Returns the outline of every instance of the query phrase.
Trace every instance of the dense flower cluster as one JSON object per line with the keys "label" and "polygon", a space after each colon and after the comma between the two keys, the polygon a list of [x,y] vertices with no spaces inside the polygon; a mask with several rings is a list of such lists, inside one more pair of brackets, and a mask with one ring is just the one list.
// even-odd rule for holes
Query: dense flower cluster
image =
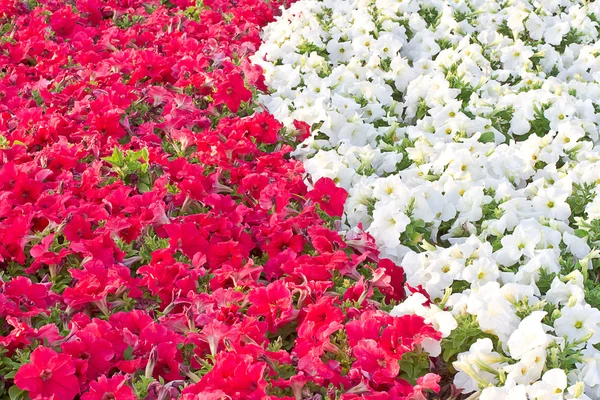
{"label": "dense flower cluster", "polygon": [[458,387],[482,399],[600,399],[600,290],[597,285],[600,265],[600,150],[599,143],[600,105],[600,3],[583,1],[383,0],[300,0],[263,31],[264,43],[251,60],[264,68],[269,93],[260,100],[287,127],[296,119],[310,124],[313,133],[296,152],[314,181],[327,176],[349,191],[344,220],[351,229],[361,226],[374,236],[384,255],[404,267],[409,285],[422,289],[392,311],[392,315],[422,315],[444,335],[440,351]]}
{"label": "dense flower cluster", "polygon": [[343,239],[338,232],[347,192],[328,178],[316,179],[308,190],[302,163],[289,157],[295,143],[308,137],[310,127],[298,121],[287,129],[267,112],[254,113],[253,96],[265,88],[261,69],[247,60],[260,44],[259,29],[271,20],[278,4],[252,0],[158,1],[118,0],[0,1],[0,397],[15,399],[91,400],[172,399],[419,399],[439,390],[439,375],[430,374],[429,352],[439,350],[441,334],[418,315],[393,316],[386,312],[405,298],[404,272],[388,259],[379,260],[373,237],[356,228]]}

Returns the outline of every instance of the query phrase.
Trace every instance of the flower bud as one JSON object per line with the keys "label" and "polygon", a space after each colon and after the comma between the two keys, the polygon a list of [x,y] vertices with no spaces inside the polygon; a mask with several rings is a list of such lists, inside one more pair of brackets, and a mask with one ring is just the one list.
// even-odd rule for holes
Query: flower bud
{"label": "flower bud", "polygon": [[585,386],[584,382],[580,381],[574,385],[569,388],[569,392],[572,394],[573,398],[578,398],[584,394]]}
{"label": "flower bud", "polygon": [[152,374],[157,362],[158,354],[157,348],[158,347],[154,346],[151,351],[150,353],[148,362],[145,369],[145,377],[147,378],[151,378]]}
{"label": "flower bud", "polygon": [[577,298],[574,296],[570,296],[567,303],[567,307],[574,307],[577,303]]}

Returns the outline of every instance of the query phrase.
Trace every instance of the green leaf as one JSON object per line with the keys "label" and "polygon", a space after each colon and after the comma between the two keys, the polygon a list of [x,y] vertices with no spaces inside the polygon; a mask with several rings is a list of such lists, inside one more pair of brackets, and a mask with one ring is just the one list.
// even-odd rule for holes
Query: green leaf
{"label": "green leaf", "polygon": [[124,165],[125,158],[123,152],[117,147],[115,147],[111,156],[109,157],[104,157],[103,160],[106,161],[112,165],[116,166],[121,167]]}
{"label": "green leaf", "polygon": [[133,358],[133,348],[130,344],[125,350],[123,356],[125,360],[132,360]]}
{"label": "green leaf", "polygon": [[452,283],[451,287],[452,289],[452,293],[461,293],[465,290],[470,288],[470,286],[469,282],[462,280],[457,280]]}
{"label": "green leaf", "polygon": [[419,102],[418,108],[416,114],[416,118],[419,119],[419,120],[424,118],[428,113],[429,109],[424,99]]}
{"label": "green leaf", "polygon": [[8,391],[8,393],[10,400],[24,400],[29,398],[29,397],[26,392],[15,385],[11,387]]}
{"label": "green leaf", "polygon": [[593,307],[598,308],[600,305],[600,287],[597,286],[593,283],[591,282],[585,286],[585,301]]}
{"label": "green leaf", "polygon": [[12,370],[12,371],[8,373],[5,375],[4,376],[5,379],[14,379],[15,376],[17,372],[17,370]]}
{"label": "green leaf", "polygon": [[300,54],[305,54],[309,55],[310,53],[314,52],[321,56],[325,58],[328,58],[328,54],[325,48],[322,48],[315,44],[307,41],[304,41],[304,42],[298,45],[297,48],[297,52]]}
{"label": "green leaf", "polygon": [[451,361],[454,361],[457,354],[467,351],[478,339],[487,337],[493,340],[493,336],[490,335],[483,332],[476,321],[476,317],[472,315],[458,315],[457,320],[458,326],[450,335],[442,340],[441,346],[443,350],[442,357],[446,364],[451,365]]}
{"label": "green leaf", "polygon": [[546,271],[544,268],[540,269],[540,275],[536,284],[538,287],[541,293],[545,293],[550,289],[552,282],[556,276],[556,273]]}
{"label": "green leaf", "polygon": [[410,353],[406,353],[402,355],[402,359],[399,361],[400,365],[400,377],[408,381],[411,385],[415,385],[418,378],[428,373],[430,364],[429,355],[424,352],[412,352]]}
{"label": "green leaf", "polygon": [[489,131],[488,132],[484,132],[480,137],[478,141],[482,143],[487,143],[494,142],[495,140],[495,135],[493,132]]}
{"label": "green leaf", "polygon": [[575,236],[580,237],[578,238],[583,238],[587,236],[587,231],[586,231],[582,229],[575,229],[574,232]]}
{"label": "green leaf", "polygon": [[567,202],[571,209],[571,219],[574,220],[574,217],[585,217],[586,213],[585,209],[589,203],[593,201],[595,197],[596,183],[587,183],[579,184],[575,183],[573,186],[573,191],[571,195],[567,198]]}
{"label": "green leaf", "polygon": [[[150,174],[146,173],[139,174],[138,190],[142,193],[148,192],[153,189],[152,188],[152,180]],[[148,164],[144,164],[145,167]]]}

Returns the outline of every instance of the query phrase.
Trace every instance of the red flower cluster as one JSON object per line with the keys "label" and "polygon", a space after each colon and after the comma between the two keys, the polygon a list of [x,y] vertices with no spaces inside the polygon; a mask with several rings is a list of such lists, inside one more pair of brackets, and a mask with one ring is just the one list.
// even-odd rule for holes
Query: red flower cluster
{"label": "red flower cluster", "polygon": [[436,376],[427,375],[412,386],[400,369],[404,359],[424,356],[420,344],[427,339],[439,340],[440,334],[418,317],[392,317],[380,309],[404,298],[403,271],[388,260],[379,260],[371,238],[367,234],[346,242],[335,230],[335,217],[341,216],[347,194],[326,178],[308,192],[301,163],[288,158],[293,144],[309,132],[300,122],[294,132],[285,129],[268,113],[251,114],[253,93],[264,88],[262,73],[246,60],[259,43],[259,28],[272,19],[276,5],[254,0],[159,1],[118,0],[34,1],[0,1],[0,289],[0,396],[20,396],[18,390],[27,391],[31,399],[73,400],[190,399],[423,398],[423,392],[439,390]]}

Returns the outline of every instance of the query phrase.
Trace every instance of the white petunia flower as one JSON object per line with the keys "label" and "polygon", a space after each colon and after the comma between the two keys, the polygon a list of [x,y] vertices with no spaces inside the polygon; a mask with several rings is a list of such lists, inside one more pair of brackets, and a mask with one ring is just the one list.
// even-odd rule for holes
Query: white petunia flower
{"label": "white petunia flower", "polygon": [[566,307],[561,310],[561,316],[553,323],[557,336],[565,336],[571,340],[580,340],[586,338],[588,343],[595,344],[600,342],[600,311],[597,309],[577,304],[572,307]]}
{"label": "white petunia flower", "polygon": [[538,347],[545,347],[548,342],[545,331],[542,325],[541,321],[547,313],[540,311],[535,311],[530,315],[523,319],[520,323],[517,330],[513,332],[507,342],[507,344],[511,357],[518,360],[526,353]]}
{"label": "white petunia flower", "polygon": [[564,371],[558,368],[554,368],[544,373],[541,381],[536,382],[529,388],[528,393],[531,398],[553,399],[563,399],[562,395],[567,387],[567,377]]}
{"label": "white petunia flower", "polygon": [[503,247],[499,251],[495,253],[496,260],[502,265],[509,266],[518,261],[522,256],[533,257],[535,248],[542,238],[541,231],[535,228],[525,229],[521,223],[516,228],[511,235],[508,235],[502,238],[501,242]]}

